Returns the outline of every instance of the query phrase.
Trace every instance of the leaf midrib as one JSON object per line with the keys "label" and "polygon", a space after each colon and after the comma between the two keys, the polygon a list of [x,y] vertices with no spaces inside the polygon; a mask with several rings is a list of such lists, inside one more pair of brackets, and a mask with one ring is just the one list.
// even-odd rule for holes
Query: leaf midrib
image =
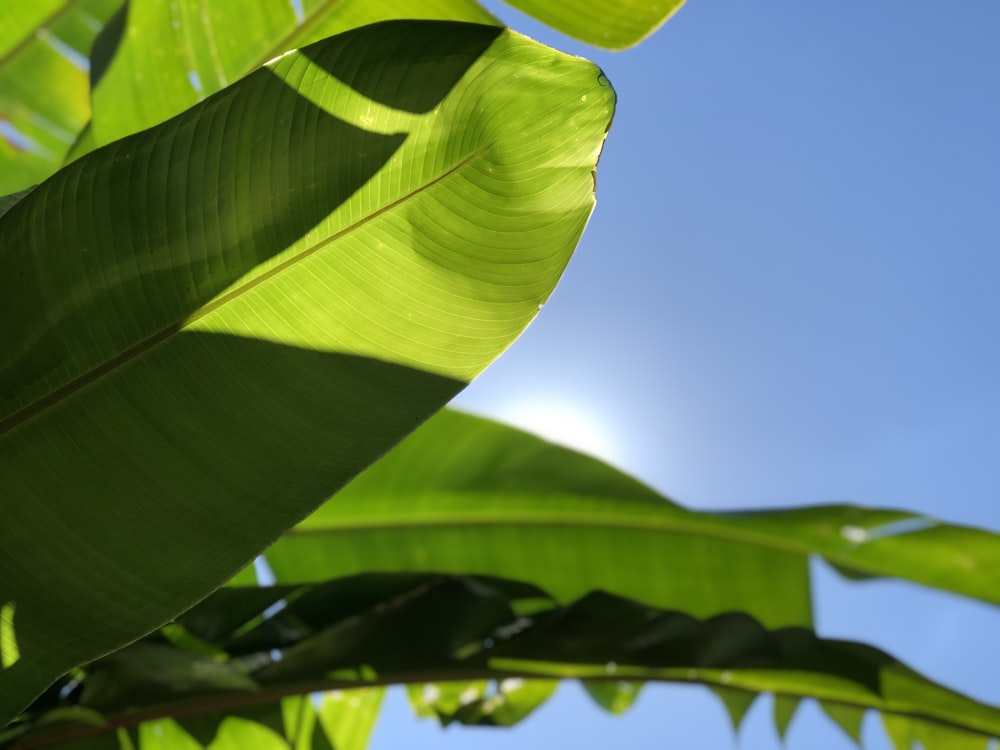
{"label": "leaf midrib", "polygon": [[388,532],[411,530],[416,528],[437,530],[534,526],[548,528],[593,528],[623,531],[666,533],[679,533],[694,537],[708,537],[715,540],[741,543],[766,549],[804,557],[814,554],[863,574],[902,577],[877,566],[860,563],[857,559],[840,555],[834,550],[821,550],[810,544],[764,532],[749,531],[744,527],[721,525],[701,520],[698,514],[686,510],[687,517],[659,515],[640,516],[636,514],[618,515],[571,510],[551,513],[520,509],[517,515],[500,512],[430,512],[422,516],[396,512],[382,520],[377,516],[358,516],[335,521],[312,518],[303,526],[294,527],[284,534],[284,538],[345,533]]}
{"label": "leaf midrib", "polygon": [[189,315],[167,326],[50,392],[30,404],[0,420],[0,437],[114,371],[179,333],[192,324],[263,284],[279,274],[303,261],[336,241],[432,188],[485,154],[494,146],[489,142],[454,164],[439,175],[325,238],[305,247],[265,272],[219,296]]}

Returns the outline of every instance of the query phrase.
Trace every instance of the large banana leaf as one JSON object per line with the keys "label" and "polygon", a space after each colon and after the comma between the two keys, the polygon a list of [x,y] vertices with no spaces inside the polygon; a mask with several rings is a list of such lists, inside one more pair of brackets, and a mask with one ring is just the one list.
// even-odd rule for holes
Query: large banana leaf
{"label": "large banana leaf", "polygon": [[503,575],[535,583],[566,602],[598,588],[703,618],[730,611],[747,612],[769,627],[809,624],[811,609],[807,557],[817,553],[853,576],[893,576],[996,603],[1000,601],[1000,538],[989,531],[944,524],[903,512],[838,505],[752,513],[698,513],[671,502],[650,488],[595,459],[555,445],[509,427],[458,412],[443,412],[291,531],[265,554],[279,582],[306,582],[370,571],[425,571]]}
{"label": "large banana leaf", "polygon": [[[612,689],[637,679],[706,684],[751,699],[756,692],[776,692],[785,698],[818,697],[833,719],[853,732],[867,708],[883,712],[896,734],[919,727],[925,750],[954,747],[933,735],[949,734],[981,750],[1000,729],[1000,709],[982,705],[927,680],[883,652],[861,644],[818,638],[811,630],[799,627],[768,629],[743,613],[730,613],[702,620],[596,591],[561,607],[534,586],[502,579],[378,573],[301,587],[231,588],[218,591],[165,630],[104,659],[56,686],[8,737],[27,747],[55,747],[71,739],[104,737],[116,748],[115,731],[125,729],[141,736],[141,724],[173,716],[177,729],[210,744],[228,715],[248,716],[306,692],[402,682],[415,684],[423,714],[468,724],[510,724],[523,717],[554,691],[550,678],[538,683],[525,678],[583,677]],[[461,680],[453,688],[441,680]]]}
{"label": "large banana leaf", "polygon": [[247,564],[257,552],[429,416],[510,344],[552,291],[593,208],[594,168],[613,112],[614,93],[596,67],[495,27],[443,22],[397,22],[364,27],[284,56],[171,121],[91,153],[14,202],[0,218],[0,298],[5,300],[0,371],[0,725],[60,674],[127,643],[174,617]]}
{"label": "large banana leaf", "polygon": [[9,0],[0,5],[0,195],[23,189],[47,177],[58,168],[77,135],[90,118],[89,56],[92,43],[105,22],[124,0]]}

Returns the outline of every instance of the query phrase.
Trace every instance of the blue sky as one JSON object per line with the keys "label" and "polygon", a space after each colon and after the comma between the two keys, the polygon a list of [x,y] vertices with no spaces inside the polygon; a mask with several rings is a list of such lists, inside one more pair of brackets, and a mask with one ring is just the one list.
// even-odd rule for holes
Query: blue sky
{"label": "blue sky", "polygon": [[[619,110],[599,169],[597,212],[559,288],[525,336],[455,402],[468,410],[530,424],[541,403],[568,413],[598,432],[604,456],[677,500],[696,508],[773,506],[840,501],[913,509],[955,522],[1000,529],[1000,145],[1000,4],[987,0],[949,4],[923,1],[874,3],[726,2],[694,0],[641,46],[616,54],[599,52],[552,33],[500,4],[490,4],[516,30],[599,62],[619,93]],[[860,639],[885,648],[931,676],[986,701],[1000,704],[998,612],[984,605],[891,582],[848,584],[816,564],[817,624],[822,635]],[[566,684],[553,702],[513,731],[448,729],[411,719],[400,695],[391,698],[371,747],[550,748],[555,742],[583,748],[736,748],[720,705],[701,690],[666,686],[649,689],[623,719],[600,714],[576,685]],[[792,724],[788,748],[849,748],[852,743],[810,705]],[[745,724],[739,747],[764,750],[780,747],[763,700]],[[872,748],[889,747],[871,716],[864,733]]]}

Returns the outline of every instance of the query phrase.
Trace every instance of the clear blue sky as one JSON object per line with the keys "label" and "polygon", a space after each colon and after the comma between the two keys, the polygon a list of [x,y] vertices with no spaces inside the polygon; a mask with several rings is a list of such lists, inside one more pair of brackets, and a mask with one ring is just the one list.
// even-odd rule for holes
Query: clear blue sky
{"label": "clear blue sky", "polygon": [[[598,210],[558,290],[524,337],[456,401],[460,407],[498,417],[523,419],[539,403],[558,403],[602,429],[608,458],[682,503],[702,509],[845,501],[918,510],[952,521],[1000,529],[1000,45],[1000,3],[990,0],[841,3],[689,0],[689,5],[648,41],[625,53],[602,53],[553,34],[499,4],[490,4],[511,26],[540,40],[599,61],[619,93],[619,109],[598,173]],[[935,678],[991,702],[1000,704],[1000,611],[972,602],[895,583],[847,584],[817,563],[817,623],[822,635],[860,639],[883,647]],[[392,698],[371,747],[388,748],[702,748],[725,750],[736,747],[721,707],[698,688],[649,688],[629,715],[617,719],[601,714],[574,684],[566,684],[553,702],[514,731],[448,729],[410,719],[400,696]],[[852,744],[811,705],[792,725],[789,748],[849,748]],[[755,750],[779,748],[764,700],[751,713],[738,746]],[[871,748],[888,748],[872,715],[865,727]]]}

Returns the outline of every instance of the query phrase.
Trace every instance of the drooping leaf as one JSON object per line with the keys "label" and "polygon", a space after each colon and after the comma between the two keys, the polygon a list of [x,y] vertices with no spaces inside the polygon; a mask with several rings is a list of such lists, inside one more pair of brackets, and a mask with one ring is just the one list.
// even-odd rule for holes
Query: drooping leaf
{"label": "drooping leaf", "polygon": [[854,706],[825,702],[820,702],[820,706],[823,712],[842,729],[860,747],[862,726],[865,711]]}
{"label": "drooping leaf", "polygon": [[595,681],[583,680],[582,684],[586,692],[594,701],[597,705],[611,713],[617,715],[622,714],[629,709],[638,696],[642,686],[641,683],[622,680],[618,681]]}
{"label": "drooping leaf", "polygon": [[729,611],[745,611],[771,627],[809,623],[811,607],[807,564],[813,553],[865,574],[893,576],[994,602],[1000,600],[1000,544],[995,533],[918,518],[919,526],[902,534],[900,523],[915,519],[911,514],[846,506],[828,506],[755,513],[696,513],[671,502],[648,487],[597,460],[554,445],[511,428],[457,412],[440,414],[268,550],[266,556],[279,581],[300,582],[377,570],[424,571],[504,575],[535,583],[566,602],[595,587],[701,617]]}
{"label": "drooping leaf", "polygon": [[711,690],[723,703],[731,722],[734,734],[738,734],[744,718],[757,698],[757,693],[740,690],[735,690],[714,685]]}
{"label": "drooping leaf", "polygon": [[349,690],[328,692],[324,695],[318,711],[319,720],[327,737],[331,742],[335,750],[364,750],[375,724],[384,693],[384,688],[357,688]]}
{"label": "drooping leaf", "polygon": [[895,577],[1000,605],[1000,535],[990,530],[949,524],[930,517],[901,510],[877,509],[848,505],[831,505],[772,511],[759,511],[718,514],[712,520],[721,527],[768,539],[772,544],[781,544],[783,539],[791,547],[821,555],[844,575],[849,571],[852,579]]}
{"label": "drooping leaf", "polygon": [[[224,719],[216,738],[209,747],[209,750],[245,750],[250,747],[256,750],[293,750],[285,738],[280,734],[259,723],[243,718],[231,716]],[[141,746],[135,750],[145,750]]]}
{"label": "drooping leaf", "polygon": [[808,624],[811,613],[806,558],[733,539],[694,533],[682,520],[688,514],[639,482],[595,460],[499,424],[455,412],[445,412],[434,419],[269,549],[265,556],[279,581],[298,582],[339,577],[365,571],[409,570],[500,575],[534,583],[565,602],[598,588],[667,608],[675,608],[703,617],[731,610],[744,610],[770,625]]}
{"label": "drooping leaf", "polygon": [[[202,750],[203,746],[177,722],[169,718],[143,723],[134,734],[134,740],[138,750]],[[235,732],[239,732],[238,725],[234,723],[229,725]],[[232,743],[222,742],[223,745]]]}
{"label": "drooping leaf", "polygon": [[[172,692],[166,702],[155,697],[160,687],[155,672],[139,664],[120,671],[121,692],[109,703],[76,691],[58,699],[57,706],[36,704],[25,717],[25,737],[38,747],[57,746],[62,739],[95,736],[157,718],[157,711],[220,717],[233,713],[267,727],[274,735],[292,739],[297,722],[289,720],[288,696],[314,691],[408,683],[418,685],[434,715],[446,721],[508,724],[532,709],[551,691],[553,678],[580,678],[617,685],[623,680],[657,680],[698,684],[750,693],[776,691],[785,698],[816,697],[856,716],[870,708],[907,720],[906,729],[925,743],[949,735],[979,747],[1000,729],[1000,709],[980,704],[927,680],[883,652],[861,644],[819,638],[810,630],[798,627],[768,629],[744,614],[732,613],[701,620],[599,592],[562,606],[549,599],[550,608],[527,618],[516,613],[518,599],[540,596],[533,587],[491,578],[373,574],[285,591],[286,607],[263,619],[253,618],[227,632],[218,625],[231,622],[224,609],[243,593],[261,603],[253,588],[218,591],[180,619],[207,623],[216,619],[214,646],[228,651],[230,668],[239,669],[258,686],[253,692],[236,685],[208,695],[194,681],[188,698]],[[76,703],[105,716],[105,726],[44,723],[48,713]],[[217,663],[211,656],[185,654],[179,659],[193,676]],[[270,704],[281,706],[280,728],[254,717],[249,708]],[[132,646],[116,655],[118,661],[145,661],[145,655]],[[146,705],[128,701],[128,693],[150,700]],[[99,661],[89,668],[97,673],[107,668]],[[136,646],[150,646],[157,636],[151,636]],[[175,675],[174,684],[184,684],[183,675]]]}
{"label": "drooping leaf", "polygon": [[452,722],[462,706],[481,700],[488,694],[490,686],[489,680],[476,680],[478,681],[413,684],[407,685],[407,694],[411,706],[418,717],[437,719],[444,727]]}
{"label": "drooping leaf", "polygon": [[297,695],[284,698],[281,702],[281,706],[284,730],[284,735],[290,750],[335,750],[334,746],[328,739],[319,724],[312,697],[307,695]]}
{"label": "drooping leaf", "polygon": [[[221,702],[216,705],[201,703],[201,710],[176,712],[177,721],[186,732],[203,747],[212,747],[218,744],[227,745],[238,744],[248,722],[269,730],[269,734],[284,739],[290,744],[300,739],[309,740],[316,737],[314,717],[303,717],[302,713],[314,708],[314,703],[303,695],[276,696],[267,701],[240,705],[226,704],[226,695],[215,699]],[[130,732],[135,733],[136,725],[141,729],[150,722],[132,722],[128,725]],[[241,722],[227,722],[228,718],[238,718]],[[250,693],[243,693],[248,698]]]}
{"label": "drooping leaf", "polygon": [[986,750],[991,746],[989,738],[978,734],[966,732],[959,728],[902,716],[886,714],[882,716],[883,724],[896,750],[912,750],[915,746],[925,750]]}
{"label": "drooping leaf", "polygon": [[511,726],[519,722],[532,713],[553,695],[558,686],[558,680],[532,679],[524,679],[520,677],[509,677],[496,682],[496,689],[476,700],[461,705],[451,718],[464,725],[473,726]]}
{"label": "drooping leaf", "polygon": [[773,713],[775,726],[780,737],[783,741],[787,735],[790,726],[795,716],[802,699],[794,696],[774,695]]}
{"label": "drooping leaf", "polygon": [[13,0],[0,5],[0,195],[23,189],[46,178],[58,169],[70,147],[90,116],[89,85],[89,53],[95,37],[109,17],[122,5],[122,0],[33,0],[26,2]]}
{"label": "drooping leaf", "polygon": [[633,46],[651,34],[681,8],[685,0],[572,0],[505,0],[510,4],[564,33],[596,46],[614,49],[622,49]]}
{"label": "drooping leaf", "polygon": [[3,652],[18,655],[0,668],[0,723],[5,723],[56,677],[159,626],[242,569],[259,550],[440,407],[512,342],[552,290],[593,208],[593,172],[612,114],[614,94],[595,66],[494,27],[442,22],[397,22],[364,27],[283,57],[161,126],[118,141],[65,167],[0,216],[0,294],[9,309],[0,323],[0,476],[4,476],[0,532],[0,603],[10,615]]}
{"label": "drooping leaf", "polygon": [[909,718],[900,716],[890,715],[882,715],[882,722],[887,734],[896,750],[912,750],[914,740],[916,739],[913,733],[913,723]]}

